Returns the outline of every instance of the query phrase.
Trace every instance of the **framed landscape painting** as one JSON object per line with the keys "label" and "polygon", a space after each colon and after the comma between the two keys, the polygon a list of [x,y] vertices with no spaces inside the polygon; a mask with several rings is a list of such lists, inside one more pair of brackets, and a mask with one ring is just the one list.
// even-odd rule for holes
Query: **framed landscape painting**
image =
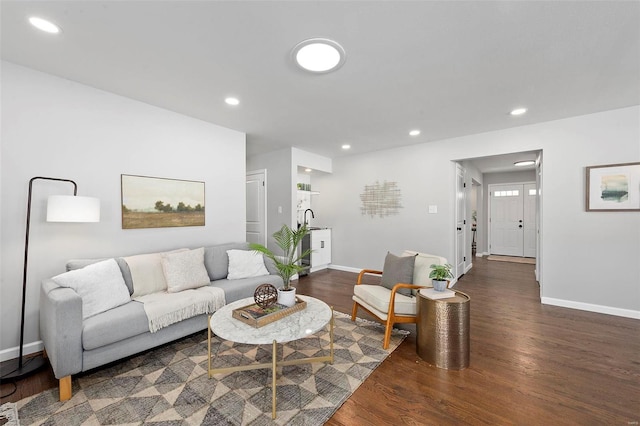
{"label": "framed landscape painting", "polygon": [[140,176],[121,174],[122,215],[122,229],[129,229],[172,227],[205,226],[205,186],[204,182]]}
{"label": "framed landscape painting", "polygon": [[640,211],[640,162],[636,163],[629,163],[593,166],[586,168],[586,211]]}

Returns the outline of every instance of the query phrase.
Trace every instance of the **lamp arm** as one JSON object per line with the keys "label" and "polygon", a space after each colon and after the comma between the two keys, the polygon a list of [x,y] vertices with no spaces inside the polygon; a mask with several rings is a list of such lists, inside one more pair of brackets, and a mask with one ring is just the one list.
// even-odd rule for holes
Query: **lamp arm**
{"label": "lamp arm", "polygon": [[24,257],[23,280],[21,314],[20,344],[19,349],[19,361],[18,368],[22,369],[23,363],[24,329],[25,317],[26,291],[27,275],[28,253],[30,226],[32,191],[32,185],[35,180],[45,180],[67,182],[72,183],[74,187],[74,196],[77,195],[77,184],[72,180],[66,179],[37,176],[30,179],[29,183],[26,222],[25,247]]}

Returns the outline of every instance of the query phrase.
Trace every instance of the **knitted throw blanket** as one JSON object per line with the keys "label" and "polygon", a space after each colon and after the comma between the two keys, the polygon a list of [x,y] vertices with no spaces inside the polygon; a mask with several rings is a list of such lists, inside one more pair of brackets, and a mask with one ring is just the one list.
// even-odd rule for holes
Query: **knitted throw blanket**
{"label": "knitted throw blanket", "polygon": [[214,312],[225,305],[225,295],[223,290],[216,287],[205,286],[195,289],[186,290],[175,293],[159,292],[132,298],[135,300],[143,303],[144,309],[149,321],[149,329],[152,333],[177,322],[202,314],[209,314]]}

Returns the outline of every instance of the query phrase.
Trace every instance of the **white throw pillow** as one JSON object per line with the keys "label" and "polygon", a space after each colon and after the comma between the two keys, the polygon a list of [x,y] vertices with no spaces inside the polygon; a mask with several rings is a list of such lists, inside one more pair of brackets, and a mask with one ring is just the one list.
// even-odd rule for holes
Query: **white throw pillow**
{"label": "white throw pillow", "polygon": [[189,250],[185,248],[172,251],[144,254],[125,257],[123,258],[129,267],[132,279],[133,289],[133,294],[130,296],[133,298],[153,293],[167,291],[167,284],[162,265],[162,255]]}
{"label": "white throw pillow", "polygon": [[167,292],[173,293],[204,286],[209,284],[210,280],[204,262],[204,248],[197,249],[173,253],[166,253],[162,255],[162,266],[167,285]]}
{"label": "white throw pillow", "polygon": [[110,259],[89,265],[81,269],[75,270],[58,275],[51,279],[60,286],[73,289],[82,299],[82,313],[84,319],[124,304],[130,301],[129,292],[117,262],[113,259]]}
{"label": "white throw pillow", "polygon": [[269,271],[265,268],[263,256],[261,253],[249,250],[226,250],[229,258],[228,274],[227,279],[231,280],[269,275]]}

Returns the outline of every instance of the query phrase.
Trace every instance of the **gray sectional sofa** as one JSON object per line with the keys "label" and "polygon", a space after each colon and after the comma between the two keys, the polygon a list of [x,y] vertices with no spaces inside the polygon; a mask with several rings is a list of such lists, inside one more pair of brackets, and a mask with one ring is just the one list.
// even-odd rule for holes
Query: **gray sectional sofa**
{"label": "gray sectional sofa", "polygon": [[[40,330],[45,349],[56,377],[60,382],[60,400],[71,398],[71,375],[86,371],[189,335],[207,328],[207,315],[203,314],[186,319],[151,333],[143,304],[134,300],[83,320],[81,298],[73,289],[59,286],[53,279],[47,279],[42,282],[40,298]],[[230,243],[206,247],[204,251],[204,263],[211,282],[210,286],[221,288],[224,292],[226,303],[253,296],[255,288],[260,284],[269,283],[277,287],[282,286],[282,280],[272,262],[265,257],[264,262],[270,275],[232,280],[227,280],[228,266],[227,250],[235,249],[248,250],[248,243]],[[127,263],[121,258],[116,258],[129,292],[133,294],[133,286]],[[70,261],[67,265],[68,270],[79,269],[100,259]]]}

